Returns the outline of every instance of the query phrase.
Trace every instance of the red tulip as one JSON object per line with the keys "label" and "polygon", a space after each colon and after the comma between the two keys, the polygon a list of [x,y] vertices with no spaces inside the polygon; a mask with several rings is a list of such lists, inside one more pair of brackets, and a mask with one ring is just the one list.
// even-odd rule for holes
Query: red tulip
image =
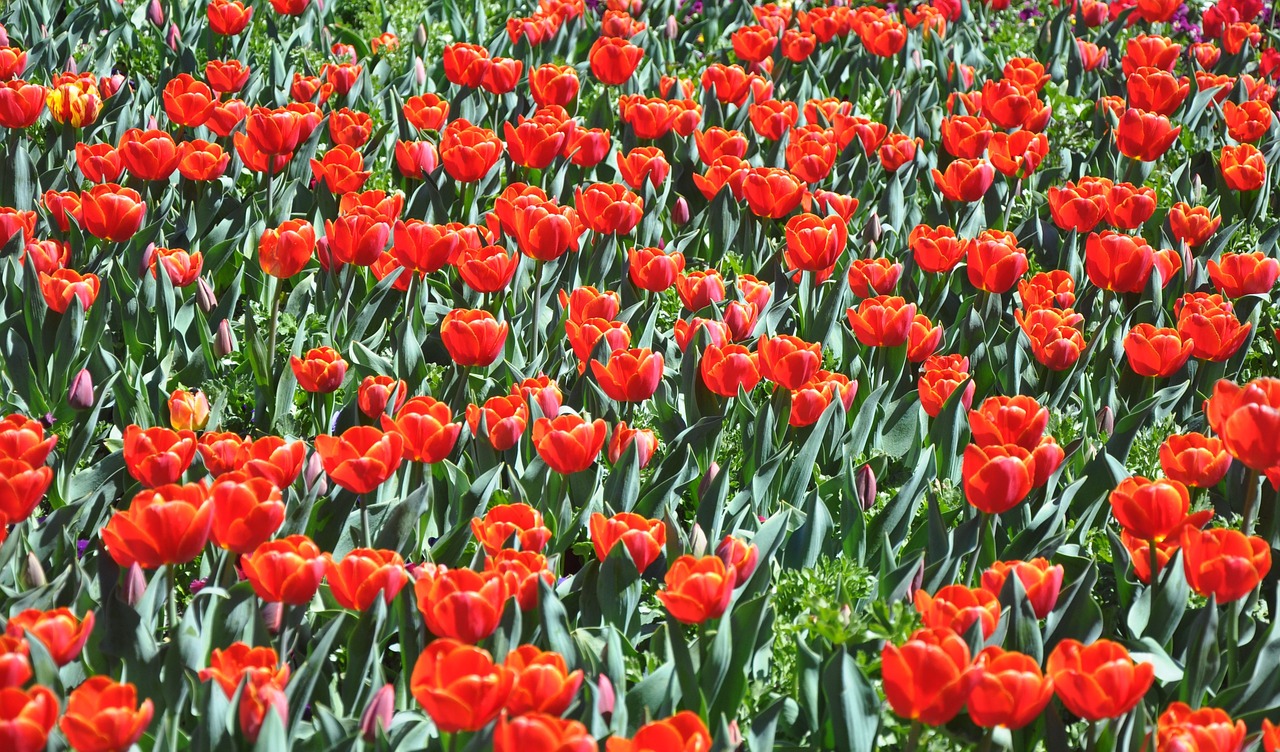
{"label": "red tulip", "polygon": [[881,653],[881,667],[886,698],[894,713],[910,720],[932,725],[943,725],[956,716],[981,678],[981,673],[970,666],[970,652],[963,638],[950,629],[924,629],[917,630],[901,647],[886,641]]}
{"label": "red tulip", "polygon": [[1149,663],[1135,663],[1123,645],[1102,638],[1086,646],[1073,639],[1066,639],[1059,643],[1048,659],[1046,672],[1053,681],[1055,692],[1070,712],[1091,722],[1117,718],[1127,713],[1141,701],[1154,679],[1154,666]]}
{"label": "red tulip", "polygon": [[603,420],[588,421],[580,415],[569,413],[550,418],[540,418],[535,421],[532,434],[532,440],[540,458],[554,471],[566,475],[585,470],[595,462],[604,444],[607,429]]}
{"label": "red tulip", "polygon": [[711,619],[718,618],[726,611],[731,600],[735,584],[736,570],[727,568],[723,560],[717,556],[697,557],[686,555],[678,558],[670,566],[665,577],[666,588],[658,592],[658,597],[672,617],[685,624],[702,624]]}
{"label": "red tulip", "polygon": [[404,453],[404,438],[397,432],[384,432],[369,426],[355,426],[343,432],[340,436],[320,435],[315,438],[315,449],[321,458],[326,473],[341,487],[353,493],[362,495],[372,492],[393,475],[401,463]]}
{"label": "red tulip", "polygon": [[1261,538],[1225,528],[1203,530],[1183,528],[1180,541],[1185,574],[1192,589],[1201,596],[1213,596],[1219,604],[1239,600],[1253,591],[1271,568],[1271,546]]}
{"label": "red tulip", "polygon": [[502,575],[494,571],[478,572],[468,569],[451,569],[437,565],[426,565],[419,569],[414,588],[418,608],[423,615],[428,630],[435,636],[475,644],[487,637],[497,628],[506,602],[510,596]]}
{"label": "red tulip", "polygon": [[151,721],[154,711],[151,699],[145,699],[139,706],[136,688],[130,683],[117,683],[107,676],[91,676],[71,692],[65,714],[58,725],[71,747],[81,752],[120,750],[128,749],[142,738]]}

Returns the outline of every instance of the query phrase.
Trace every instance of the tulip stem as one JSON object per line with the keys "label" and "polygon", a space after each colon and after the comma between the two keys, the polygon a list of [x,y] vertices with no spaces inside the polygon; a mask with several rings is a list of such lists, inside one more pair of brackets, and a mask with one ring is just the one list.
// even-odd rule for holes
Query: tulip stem
{"label": "tulip stem", "polygon": [[170,564],[166,566],[167,592],[166,602],[167,618],[171,638],[175,638],[179,620],[177,584],[177,572],[176,565]]}
{"label": "tulip stem", "polygon": [[921,722],[917,720],[912,722],[908,735],[905,750],[905,752],[914,752],[918,749],[920,740],[923,730],[923,726]]}
{"label": "tulip stem", "polygon": [[[1243,598],[1234,601],[1227,605],[1226,612],[1227,620],[1227,671],[1232,674],[1237,666],[1237,656],[1239,644],[1239,623],[1243,602]],[[1208,608],[1216,607],[1212,600]]]}
{"label": "tulip stem", "polygon": [[280,603],[281,614],[280,619],[280,646],[278,658],[281,667],[288,665],[289,645],[289,641],[291,636],[289,607],[285,603]]}
{"label": "tulip stem", "polygon": [[977,571],[979,559],[980,559],[984,541],[986,537],[989,524],[990,514],[982,512],[980,519],[980,524],[977,544],[968,563],[965,578],[966,585],[972,586]]}
{"label": "tulip stem", "polygon": [[1086,732],[1087,741],[1086,748],[1087,752],[1095,752],[1097,749],[1098,738],[1096,721],[1090,721],[1087,727]]}
{"label": "tulip stem", "polygon": [[1242,529],[1245,535],[1251,535],[1255,516],[1260,473],[1255,469],[1250,469],[1247,475],[1244,501]]}
{"label": "tulip stem", "polygon": [[[527,362],[525,367],[532,367],[539,351],[541,333],[540,320],[540,314],[543,303],[542,280],[543,262],[534,260],[534,290],[531,325],[532,331],[532,345]],[[537,372],[530,369],[529,374]]]}
{"label": "tulip stem", "polygon": [[979,748],[979,752],[988,752],[992,751],[994,728],[987,728],[984,732]]}
{"label": "tulip stem", "polygon": [[1151,610],[1154,614],[1156,606],[1156,601],[1160,589],[1159,566],[1157,541],[1154,538],[1148,541],[1150,569]]}

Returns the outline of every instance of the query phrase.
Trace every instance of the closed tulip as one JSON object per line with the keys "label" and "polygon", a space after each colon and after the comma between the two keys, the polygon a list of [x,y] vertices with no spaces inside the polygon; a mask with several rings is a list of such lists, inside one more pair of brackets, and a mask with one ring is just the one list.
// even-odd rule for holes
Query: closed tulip
{"label": "closed tulip", "polygon": [[663,371],[663,356],[644,348],[640,349],[613,351],[606,364],[596,360],[591,361],[591,370],[602,390],[611,399],[621,402],[642,402],[652,397],[661,379]]}
{"label": "closed tulip", "polygon": [[501,156],[504,143],[490,130],[472,125],[468,121],[460,119],[452,122],[443,130],[438,148],[440,158],[446,172],[453,180],[463,183],[477,182],[486,176]]}
{"label": "closed tulip", "polygon": [[913,253],[914,260],[923,271],[930,273],[945,273],[951,271],[967,254],[973,241],[959,239],[952,228],[945,226],[932,227],[925,225],[919,225],[911,230],[908,241]]}
{"label": "closed tulip", "polygon": [[449,569],[443,566],[429,565],[427,569],[420,569],[414,588],[417,605],[424,618],[428,630],[435,636],[475,644],[492,634],[497,627],[507,600],[511,594],[507,591],[504,578],[495,571],[478,572],[468,569]]}
{"label": "closed tulip", "polygon": [[893,712],[904,718],[930,725],[943,725],[955,717],[966,702],[973,688],[980,679],[980,672],[971,667],[969,648],[963,638],[950,629],[924,629],[917,630],[901,647],[886,641],[881,654],[881,670],[886,698]]}
{"label": "closed tulip", "polygon": [[154,569],[166,564],[182,564],[193,560],[209,538],[212,522],[213,507],[209,503],[209,490],[202,484],[160,485],[135,496],[127,509],[115,512],[102,531],[103,543],[113,559],[124,568],[136,563],[145,569]]}
{"label": "closed tulip", "polygon": [[130,683],[117,683],[107,676],[92,676],[73,690],[69,698],[65,714],[58,725],[71,747],[79,752],[109,752],[128,749],[140,739],[150,724],[154,711],[151,699],[145,699],[139,705],[136,688]]}
{"label": "closed tulip", "polygon": [[757,354],[750,352],[743,345],[729,344],[718,346],[713,344],[708,346],[703,353],[699,368],[703,383],[712,392],[723,397],[736,397],[740,389],[750,393],[762,378]]}
{"label": "closed tulip", "polygon": [[443,460],[452,452],[461,430],[461,422],[452,422],[452,412],[446,404],[429,397],[422,396],[410,399],[392,416],[383,414],[380,419],[384,431],[398,434],[403,442],[403,458],[409,461],[433,463]]}
{"label": "closed tulip", "polygon": [[170,80],[163,89],[162,98],[165,112],[169,119],[178,125],[191,128],[203,125],[210,117],[216,97],[212,89],[206,84],[193,78],[190,74],[182,73]]}
{"label": "closed tulip", "polygon": [[340,436],[320,435],[315,438],[315,449],[320,456],[326,473],[341,487],[356,494],[367,494],[373,491],[395,473],[402,461],[404,452],[404,439],[398,432],[386,432],[367,426],[355,426],[343,432]]}
{"label": "closed tulip", "polygon": [[970,443],[965,449],[963,457],[963,484],[966,500],[974,507],[987,514],[1000,514],[1011,509],[1027,497],[1034,485],[1036,474],[1036,458],[1025,449],[1013,444],[982,446]]}
{"label": "closed tulip", "polygon": [[544,651],[532,645],[521,645],[507,654],[503,664],[516,673],[516,680],[505,705],[505,711],[513,715],[522,715],[530,713],[546,713],[561,716],[569,707],[582,684],[583,673],[580,669],[569,672],[564,657],[557,653]]}
{"label": "closed tulip", "polygon": [[1244,144],[1223,146],[1220,153],[1219,167],[1225,184],[1231,191],[1250,191],[1258,189],[1266,179],[1266,163],[1261,152],[1251,144]]}
{"label": "closed tulip", "polygon": [[930,358],[926,358],[918,382],[918,397],[922,408],[929,417],[938,418],[947,403],[964,382],[969,382],[959,397],[961,408],[968,409],[977,386],[970,380],[970,373],[951,367],[932,367],[928,366]]}
{"label": "closed tulip", "polygon": [[1149,480],[1140,476],[1123,479],[1111,493],[1109,498],[1113,514],[1121,526],[1130,534],[1139,539],[1161,541],[1172,532],[1187,515],[1190,505],[1189,493],[1182,483],[1169,479]]}
{"label": "closed tulip", "polygon": [[410,579],[400,555],[393,551],[358,548],[350,551],[337,561],[329,554],[325,554],[325,577],[334,598],[342,608],[359,611],[367,611],[379,598],[389,606],[403,587]]}
{"label": "closed tulip", "polygon": [[761,373],[768,379],[789,390],[798,389],[806,384],[816,375],[822,364],[821,346],[816,343],[809,343],[791,335],[783,334],[773,337],[761,336],[757,348]]}
{"label": "closed tulip", "polygon": [[1223,253],[1218,260],[1208,260],[1207,269],[1210,278],[1216,288],[1229,298],[1239,298],[1248,295],[1264,295],[1270,293],[1280,275],[1280,261],[1267,256],[1259,251],[1249,253]]}
{"label": "closed tulip", "polygon": [[358,387],[357,396],[357,405],[362,413],[369,418],[379,418],[387,413],[396,414],[404,404],[407,397],[407,384],[402,380],[397,380],[387,375],[367,376]]}
{"label": "closed tulip", "polygon": [[215,545],[238,554],[247,554],[270,539],[280,528],[284,521],[286,511],[280,490],[267,479],[226,475],[214,483],[210,492],[212,511],[211,539]]}
{"label": "closed tulip", "polygon": [[932,168],[931,173],[936,187],[945,199],[960,203],[968,203],[980,200],[994,182],[995,170],[992,165],[981,159],[956,159],[949,164],[943,172]]}
{"label": "closed tulip", "polygon": [[627,250],[628,260],[628,273],[631,280],[638,288],[651,292],[662,292],[674,285],[685,266],[685,256],[679,252],[667,253],[661,249],[650,247],[640,248],[632,247]]}
{"label": "closed tulip", "polygon": [[39,272],[38,277],[41,294],[50,310],[60,314],[65,313],[70,306],[72,300],[79,300],[81,311],[87,311],[96,299],[101,287],[100,278],[92,273],[82,275],[70,269],[60,268],[51,273]]}
{"label": "closed tulip", "polygon": [[24,637],[28,632],[42,644],[55,664],[60,667],[65,666],[79,658],[95,624],[94,611],[86,611],[80,619],[69,608],[59,608],[43,611],[32,607],[9,616],[5,633],[12,637]]}
{"label": "closed tulip", "polygon": [[1184,434],[1171,434],[1162,443],[1159,450],[1161,467],[1167,477],[1191,487],[1207,488],[1217,485],[1225,476],[1230,467],[1232,459],[1221,439],[1192,432]]}
{"label": "closed tulip", "polygon": [[1184,340],[1177,330],[1169,327],[1158,328],[1148,323],[1135,325],[1125,336],[1123,345],[1130,366],[1135,373],[1145,377],[1168,378],[1181,369],[1192,354],[1193,344],[1190,340]]}
{"label": "closed tulip", "polygon": [[686,555],[678,558],[671,564],[665,577],[666,588],[658,592],[657,596],[672,617],[685,624],[702,624],[711,619],[719,618],[726,611],[731,600],[735,584],[736,570],[727,568],[723,560],[717,556],[697,557]]}
{"label": "closed tulip", "polygon": [[1137,229],[1153,215],[1156,205],[1156,195],[1154,189],[1148,186],[1135,187],[1128,182],[1112,184],[1107,197],[1107,220],[1111,225],[1120,229]]}
{"label": "closed tulip", "polygon": [[967,257],[967,275],[971,284],[983,291],[999,294],[1007,293],[1027,271],[1029,264],[1025,250],[1018,245],[1016,237],[1007,231],[983,230],[970,247]]}
{"label": "closed tulip", "polygon": [[313,598],[325,574],[326,559],[313,541],[304,535],[294,535],[281,539],[269,541],[259,545],[253,552],[240,560],[240,566],[258,597],[269,603],[281,603],[287,605],[304,605]]}
{"label": "closed tulip", "polygon": [[28,690],[12,687],[0,688],[0,741],[4,742],[6,748],[17,752],[39,752],[47,748],[48,737],[58,719],[59,703],[53,692],[42,686],[36,685]]}
{"label": "closed tulip", "polygon": [[1061,565],[1053,565],[1045,558],[1036,558],[1029,561],[997,561],[981,575],[981,584],[984,589],[998,597],[1002,591],[1009,574],[1015,574],[1021,582],[1028,601],[1038,619],[1046,618],[1052,611],[1058,600],[1065,571]]}
{"label": "closed tulip", "polygon": [[47,92],[43,86],[19,80],[0,81],[0,126],[11,129],[25,129],[35,124],[45,108]]}
{"label": "closed tulip", "polygon": [[601,513],[593,513],[589,522],[590,537],[597,557],[602,563],[616,544],[621,543],[627,550],[638,571],[642,573],[661,555],[666,543],[667,532],[665,523],[657,519],[649,519],[635,513],[623,512],[607,518]]}
{"label": "closed tulip", "polygon": [[1178,138],[1182,127],[1174,127],[1166,115],[1129,108],[1121,115],[1114,131],[1118,151],[1126,157],[1145,162],[1153,162],[1160,158]]}
{"label": "closed tulip", "polygon": [[247,742],[251,744],[257,741],[268,713],[274,712],[282,723],[288,718],[288,703],[284,685],[266,674],[256,672],[248,674],[248,679],[241,694],[237,714],[239,726]]}
{"label": "closed tulip", "polygon": [[566,475],[585,470],[595,462],[604,444],[607,430],[604,421],[599,419],[591,422],[579,415],[569,413],[550,418],[539,418],[533,425],[532,440],[539,457],[554,471]]}
{"label": "closed tulip", "polygon": [[686,752],[711,749],[711,735],[705,723],[697,714],[691,711],[681,711],[668,718],[652,721],[640,727],[632,738],[610,737],[608,744],[608,752],[658,752],[662,750],[680,750]]}
{"label": "closed tulip", "polygon": [[551,532],[545,525],[542,514],[528,504],[516,503],[496,506],[489,509],[483,518],[472,518],[470,525],[473,534],[489,556],[493,556],[508,546],[508,541],[513,541],[523,551],[541,552],[551,539]]}
{"label": "closed tulip", "polygon": [[906,344],[915,315],[916,307],[914,303],[908,303],[901,297],[882,295],[863,300],[856,308],[848,308],[847,315],[850,325],[857,340],[862,344],[869,347],[897,347]]}
{"label": "closed tulip", "polygon": [[196,436],[189,430],[175,431],[161,427],[144,429],[134,424],[126,428],[124,438],[124,458],[126,467],[134,478],[148,487],[156,487],[173,483],[180,479],[194,457],[196,446]]}
{"label": "closed tulip", "polygon": [[1154,680],[1154,666],[1149,663],[1135,663],[1123,645],[1102,638],[1086,646],[1073,639],[1066,639],[1058,644],[1048,658],[1046,672],[1053,681],[1055,693],[1070,712],[1086,720],[1094,722],[1122,716],[1134,708],[1146,693]]}
{"label": "closed tulip", "polygon": [[633,231],[643,215],[643,199],[620,184],[597,183],[575,189],[575,205],[579,216],[586,227],[600,234],[628,234]]}
{"label": "closed tulip", "polygon": [[1128,235],[1105,230],[1102,234],[1091,232],[1086,241],[1085,266],[1090,281],[1102,289],[1126,293],[1141,293],[1145,288],[1155,263],[1155,252],[1142,237]]}
{"label": "closed tulip", "polygon": [[999,621],[1000,605],[995,595],[982,588],[968,588],[962,585],[955,584],[944,587],[932,596],[922,589],[915,592],[914,604],[925,627],[935,629],[949,629],[959,634],[965,633],[972,624],[979,623],[984,637],[990,637]]}
{"label": "closed tulip", "polygon": [[310,162],[312,173],[317,186],[324,185],[331,193],[340,194],[360,190],[372,173],[363,169],[363,155],[349,144],[340,144],[328,150],[318,159],[313,158]]}
{"label": "closed tulip", "polygon": [[127,242],[138,232],[146,216],[146,205],[136,191],[113,183],[94,186],[80,194],[80,213],[77,218],[85,231],[97,238],[114,242]]}
{"label": "closed tulip", "polygon": [[999,726],[1011,729],[1023,728],[1037,719],[1053,697],[1054,682],[1042,673],[1036,660],[1024,654],[1004,650],[996,646],[989,646],[978,655],[975,663],[979,677],[970,692],[967,703],[969,716],[977,726],[992,728]]}
{"label": "closed tulip", "polygon": [[829,271],[836,263],[847,245],[847,224],[837,216],[820,217],[808,213],[795,216],[786,224],[786,257],[788,264],[799,270],[817,273]]}
{"label": "closed tulip", "polygon": [[247,453],[242,468],[248,476],[267,480],[277,487],[283,489],[291,485],[300,473],[306,454],[305,445],[300,441],[289,442],[279,436],[264,436],[247,443]]}
{"label": "closed tulip", "polygon": [[634,45],[627,39],[612,37],[600,37],[592,45],[588,53],[588,59],[591,71],[594,77],[606,85],[615,86],[623,84],[630,80],[645,54],[643,48]]}
{"label": "closed tulip", "polygon": [[1232,357],[1245,343],[1253,324],[1240,322],[1233,311],[1225,307],[1213,307],[1195,308],[1187,307],[1182,310],[1178,318],[1177,327],[1178,333],[1192,344],[1191,355],[1196,358],[1217,362],[1222,362]]}
{"label": "closed tulip", "polygon": [[410,691],[440,730],[450,734],[462,731],[478,731],[496,718],[510,695],[516,679],[516,673],[502,664],[495,664],[490,654],[485,650],[450,639],[437,639],[428,645],[418,658],[410,680]]}
{"label": "closed tulip", "polygon": [[1214,597],[1219,604],[1235,601],[1245,597],[1255,589],[1271,568],[1271,553],[1269,544],[1259,537],[1247,535],[1236,530],[1224,528],[1205,530],[1184,528],[1180,539],[1185,574],[1192,589],[1201,596]]}
{"label": "closed tulip", "polygon": [[24,686],[33,675],[29,654],[29,646],[24,636],[12,636],[5,634],[0,634],[0,689]]}
{"label": "closed tulip", "polygon": [[332,348],[325,346],[308,350],[302,359],[291,355],[290,362],[291,368],[299,384],[305,391],[315,393],[330,393],[336,391],[341,385],[347,371],[348,363]]}
{"label": "closed tulip", "polygon": [[741,190],[742,196],[752,213],[761,218],[781,219],[800,205],[805,191],[805,185],[799,178],[786,170],[775,168],[747,168],[741,179]]}
{"label": "closed tulip", "polygon": [[483,406],[469,405],[466,411],[466,420],[473,436],[485,436],[496,451],[505,451],[515,445],[526,428],[529,416],[528,406],[521,396],[500,396],[491,398],[485,402]]}

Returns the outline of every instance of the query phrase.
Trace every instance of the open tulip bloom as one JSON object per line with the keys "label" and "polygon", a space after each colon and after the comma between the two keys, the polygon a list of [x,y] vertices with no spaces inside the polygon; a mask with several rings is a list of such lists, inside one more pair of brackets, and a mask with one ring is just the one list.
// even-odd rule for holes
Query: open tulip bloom
{"label": "open tulip bloom", "polygon": [[731,750],[1280,750],[1280,693],[1272,657],[1280,640],[1280,257],[1276,213],[1280,49],[1262,0],[968,0],[895,3],[572,0],[376,3],[359,0],[0,2],[0,695],[0,752],[356,748],[442,752],[646,752]]}

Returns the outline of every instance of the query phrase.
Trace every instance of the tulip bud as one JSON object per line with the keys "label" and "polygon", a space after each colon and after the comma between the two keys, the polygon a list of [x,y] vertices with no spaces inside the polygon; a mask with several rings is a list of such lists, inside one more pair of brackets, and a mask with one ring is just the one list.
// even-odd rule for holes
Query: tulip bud
{"label": "tulip bud", "polygon": [[362,714],[359,727],[362,737],[366,742],[371,744],[375,742],[380,732],[385,732],[389,727],[393,718],[395,701],[395,689],[393,684],[384,684],[374,695]]}
{"label": "tulip bud", "polygon": [[922,587],[925,568],[923,558],[921,558],[919,564],[908,589],[904,595],[904,599],[909,602],[913,599],[915,592]]}
{"label": "tulip bud", "polygon": [[863,464],[855,473],[855,490],[859,503],[864,512],[870,509],[876,504],[877,488],[877,480],[874,472],[869,464]]}
{"label": "tulip bud", "polygon": [[7,34],[7,29],[0,23],[0,46],[9,46],[9,38]]}
{"label": "tulip bud", "polygon": [[598,710],[602,716],[612,714],[614,710],[616,701],[616,696],[611,681],[608,676],[600,673],[598,682],[597,699],[597,706]]}
{"label": "tulip bud", "polygon": [[671,217],[672,221],[676,226],[681,227],[688,223],[690,219],[690,210],[686,199],[682,196],[677,196],[677,198],[671,212]]}
{"label": "tulip bud", "polygon": [[74,409],[81,410],[91,408],[95,402],[94,387],[91,374],[88,369],[81,369],[73,379],[68,391],[68,404]]}
{"label": "tulip bud", "polygon": [[[895,88],[890,91],[891,97],[894,107],[895,115],[900,115],[902,108],[902,92],[898,89]],[[915,54],[919,55],[918,49]]]}
{"label": "tulip bud", "polygon": [[147,125],[147,129],[152,130],[156,130],[159,126],[157,117],[154,115],[148,116]]}
{"label": "tulip bud", "polygon": [[863,230],[862,235],[865,242],[870,243],[878,243],[882,236],[882,227],[877,210],[873,208],[867,223]]}
{"label": "tulip bud", "polygon": [[42,565],[33,552],[28,552],[25,565],[25,579],[29,587],[36,588],[45,586],[48,581]]}
{"label": "tulip bud", "polygon": [[225,319],[219,323],[214,343],[214,352],[217,357],[225,357],[236,350],[235,342],[228,321]]}
{"label": "tulip bud", "polygon": [[284,613],[283,604],[279,602],[268,602],[263,604],[261,611],[261,615],[264,623],[268,631],[273,635],[279,634],[282,626]]}
{"label": "tulip bud", "polygon": [[317,494],[322,495],[327,491],[327,478],[324,472],[323,463],[318,452],[313,452],[308,459],[303,471],[304,485],[309,492],[315,490]]}
{"label": "tulip bud", "polygon": [[718,474],[720,469],[718,463],[712,461],[707,471],[702,478],[698,487],[698,495],[700,499],[706,493]]}
{"label": "tulip bud", "polygon": [[171,23],[166,37],[166,42],[172,51],[177,51],[180,35],[178,27],[174,24]]}
{"label": "tulip bud", "polygon": [[1097,415],[1097,423],[1100,432],[1110,436],[1114,431],[1114,424],[1115,422],[1114,413],[1110,406],[1103,406],[1099,411]]}
{"label": "tulip bud", "polygon": [[918,70],[923,68],[923,63],[922,56],[919,49],[912,49],[911,58],[912,67]]}
{"label": "tulip bud", "polygon": [[144,249],[140,262],[140,267],[138,273],[140,277],[145,276],[149,273],[155,255],[156,243],[149,243]]}
{"label": "tulip bud", "polygon": [[669,15],[665,23],[665,34],[668,39],[675,39],[678,33],[678,22],[674,15]]}
{"label": "tulip bud", "polygon": [[1188,281],[1191,282],[1190,276],[1194,269],[1194,256],[1190,247],[1186,241],[1180,241],[1180,253],[1184,272],[1189,277]]}
{"label": "tulip bud", "polygon": [[425,85],[427,78],[424,64],[421,58],[415,56],[414,65],[415,80],[419,86]]}
{"label": "tulip bud", "polygon": [[73,74],[78,73],[78,66],[74,58],[69,56],[66,63],[64,67],[66,72]]}
{"label": "tulip bud", "polygon": [[208,314],[216,307],[218,301],[215,293],[212,287],[203,276],[197,279],[197,289],[196,299],[199,306],[203,313]]}
{"label": "tulip bud", "polygon": [[140,566],[136,562],[131,564],[125,575],[124,581],[120,590],[120,597],[129,606],[136,607],[142,599],[147,587],[145,576]]}
{"label": "tulip bud", "polygon": [[690,539],[691,554],[700,558],[704,556],[707,550],[708,542],[706,535],[701,526],[695,523],[691,532]]}
{"label": "tulip bud", "polygon": [[424,24],[420,23],[414,33],[413,42],[419,48],[423,48],[427,45],[428,39],[427,30]]}
{"label": "tulip bud", "polygon": [[198,578],[191,581],[188,587],[189,593],[193,596],[205,588],[208,584],[208,579],[200,579]]}
{"label": "tulip bud", "polygon": [[164,28],[165,17],[164,10],[159,0],[151,0],[148,7],[147,19],[158,29]]}
{"label": "tulip bud", "polygon": [[737,719],[730,721],[728,729],[728,744],[731,749],[738,749],[744,742],[744,738],[740,730]]}

